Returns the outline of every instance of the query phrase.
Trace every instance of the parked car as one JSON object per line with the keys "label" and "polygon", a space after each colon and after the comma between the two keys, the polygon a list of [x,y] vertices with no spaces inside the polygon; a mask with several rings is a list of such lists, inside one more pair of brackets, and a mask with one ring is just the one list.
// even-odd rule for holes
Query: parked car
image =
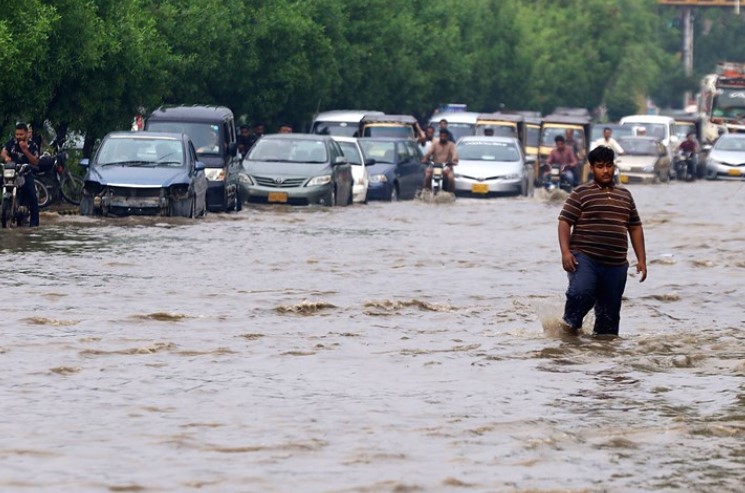
{"label": "parked car", "polygon": [[408,139],[398,138],[367,138],[358,140],[368,167],[369,180],[368,193],[368,200],[378,200],[395,201],[401,199],[411,199],[415,198],[417,191],[423,187],[425,165],[421,164],[422,154],[416,142]]}
{"label": "parked car", "polygon": [[709,152],[706,162],[706,172],[705,177],[708,179],[741,179],[745,178],[745,134],[739,133],[728,133],[721,136],[716,142]]}
{"label": "parked car", "polygon": [[305,204],[318,204],[330,206],[351,204],[353,197],[353,182],[351,166],[338,144],[330,136],[307,134],[274,134],[263,136],[251,149],[243,161],[240,181],[243,200],[254,202]]}
{"label": "parked car", "polygon": [[336,136],[332,138],[339,144],[344,155],[350,163],[353,177],[353,203],[367,203],[367,193],[369,181],[369,176],[366,163],[359,144],[358,139],[350,137],[342,137]]}
{"label": "parked car", "polygon": [[208,184],[204,171],[205,167],[198,159],[194,146],[186,134],[151,132],[113,132],[104,138],[92,161],[85,159],[79,164],[87,169],[85,176],[80,208],[81,215],[123,216],[128,215],[153,215],[195,217],[204,215],[207,210],[206,195]]}
{"label": "parked car", "polygon": [[366,115],[377,116],[385,114],[381,111],[365,110],[335,110],[320,113],[315,117],[311,127],[311,133],[317,134],[339,136],[353,137],[358,135],[360,122]]}
{"label": "parked car", "polygon": [[238,195],[238,175],[240,168],[240,159],[237,154],[237,140],[233,112],[226,107],[196,106],[161,107],[151,113],[145,121],[144,130],[151,131],[183,133],[189,136],[194,144],[198,157],[206,165],[205,174],[209,183],[207,195],[208,208],[212,211],[225,211],[238,210],[242,207]]}
{"label": "parked car", "polygon": [[459,163],[454,168],[456,194],[469,194],[477,196],[486,196],[490,194],[505,193],[528,196],[532,193],[534,180],[532,163],[526,163],[522,147],[518,139],[510,137],[471,136],[461,138],[457,144]]}
{"label": "parked car", "polygon": [[668,182],[670,178],[672,163],[667,149],[662,142],[653,137],[637,136],[623,136],[616,140],[624,151],[623,156],[617,156],[617,162],[620,184],[632,183],[655,182],[659,181]]}

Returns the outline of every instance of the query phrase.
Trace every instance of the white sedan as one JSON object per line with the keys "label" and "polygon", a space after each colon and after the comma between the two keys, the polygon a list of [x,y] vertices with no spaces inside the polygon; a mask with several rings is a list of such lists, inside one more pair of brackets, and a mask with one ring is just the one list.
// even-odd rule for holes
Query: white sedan
{"label": "white sedan", "polygon": [[353,203],[366,203],[369,178],[367,167],[364,157],[357,138],[338,136],[331,137],[339,144],[343,153],[351,165],[353,180]]}
{"label": "white sedan", "polygon": [[733,179],[742,180],[745,176],[745,134],[733,133],[723,135],[718,139],[709,153],[706,162],[706,173],[705,177],[708,179]]}
{"label": "white sedan", "polygon": [[533,185],[532,166],[527,165],[518,140],[511,137],[468,136],[460,139],[457,144],[459,163],[454,168],[456,193],[464,193],[482,196],[494,193],[509,193],[527,196],[531,194]]}

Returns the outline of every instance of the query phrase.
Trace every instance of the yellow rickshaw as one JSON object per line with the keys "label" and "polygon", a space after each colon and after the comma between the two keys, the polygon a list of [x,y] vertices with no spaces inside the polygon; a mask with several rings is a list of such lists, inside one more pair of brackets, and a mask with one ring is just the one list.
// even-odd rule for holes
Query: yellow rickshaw
{"label": "yellow rickshaw", "polygon": [[559,135],[566,137],[571,133],[573,138],[577,145],[576,151],[578,163],[581,167],[581,183],[585,182],[589,179],[590,170],[587,160],[590,144],[589,140],[591,133],[591,120],[589,116],[581,115],[555,113],[544,117],[541,126],[539,145],[539,166],[545,164],[555,144],[555,137]]}

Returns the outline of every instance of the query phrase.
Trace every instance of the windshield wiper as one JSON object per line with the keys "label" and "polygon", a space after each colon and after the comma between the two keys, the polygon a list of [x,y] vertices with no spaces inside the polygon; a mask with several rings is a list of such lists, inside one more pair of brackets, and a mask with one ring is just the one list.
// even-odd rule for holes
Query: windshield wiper
{"label": "windshield wiper", "polygon": [[118,165],[121,166],[143,166],[155,164],[149,161],[135,160],[131,160],[129,161],[124,161],[104,163],[99,166],[103,166],[101,167]]}
{"label": "windshield wiper", "polygon": [[180,165],[183,163],[180,161],[159,161],[156,163],[158,166],[165,165]]}

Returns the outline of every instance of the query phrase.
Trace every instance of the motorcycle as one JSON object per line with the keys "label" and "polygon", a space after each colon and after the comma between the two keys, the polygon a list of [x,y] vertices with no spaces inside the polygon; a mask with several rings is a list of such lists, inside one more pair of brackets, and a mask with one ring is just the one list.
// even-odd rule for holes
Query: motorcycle
{"label": "motorcycle", "polygon": [[[554,163],[551,166],[550,172],[546,173],[543,185],[545,189],[549,191],[558,188],[568,193],[571,193],[574,187],[572,182],[568,178],[564,170],[565,166]],[[546,168],[548,165],[544,165]]]}
{"label": "motorcycle", "polygon": [[432,182],[431,187],[433,195],[437,195],[441,191],[446,189],[444,181],[445,177],[444,170],[446,166],[446,163],[435,163],[433,162],[429,164],[432,171]]}
{"label": "motorcycle", "polygon": [[29,176],[30,167],[27,163],[19,165],[14,162],[6,163],[2,166],[3,174],[2,190],[3,190],[0,220],[2,228],[22,226],[28,225],[30,216],[30,210],[25,199],[22,188],[26,180]]}
{"label": "motorcycle", "polygon": [[673,166],[673,171],[674,169],[676,179],[683,181],[692,181],[696,179],[697,175],[697,158],[695,152],[687,152],[681,149],[676,151]]}

